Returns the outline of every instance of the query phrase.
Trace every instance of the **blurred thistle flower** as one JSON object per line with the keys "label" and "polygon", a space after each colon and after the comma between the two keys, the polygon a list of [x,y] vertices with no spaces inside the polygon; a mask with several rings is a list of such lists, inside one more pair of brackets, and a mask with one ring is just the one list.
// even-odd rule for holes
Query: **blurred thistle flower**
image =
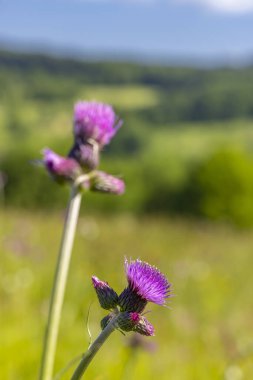
{"label": "blurred thistle flower", "polygon": [[71,158],[66,158],[59,155],[47,148],[43,150],[43,163],[48,171],[57,182],[62,183],[68,181],[73,183],[82,172],[81,168],[77,161]]}
{"label": "blurred thistle flower", "polygon": [[135,311],[141,313],[149,301],[160,305],[165,305],[166,300],[169,296],[171,285],[166,278],[157,268],[139,260],[129,262],[125,259],[125,267],[128,283],[128,287],[119,295],[119,305],[122,311]]}
{"label": "blurred thistle flower", "polygon": [[125,189],[125,185],[124,181],[118,178],[108,174],[102,171],[95,171],[91,177],[91,189],[92,191],[96,191],[118,195],[122,195],[124,193]]}
{"label": "blurred thistle flower", "polygon": [[94,102],[80,101],[74,105],[74,136],[75,138],[74,145],[70,151],[69,157],[76,159],[85,171],[90,171],[96,169],[99,163],[99,157],[100,151],[103,147],[105,145],[109,144],[111,140],[123,123],[115,114],[113,109],[110,105],[101,103]]}
{"label": "blurred thistle flower", "polygon": [[73,158],[68,157],[68,158],[60,156],[51,150],[47,148],[43,150],[44,156],[42,162],[48,171],[55,180],[59,183],[70,182],[82,189],[86,191],[88,190],[119,195],[123,194],[125,190],[125,185],[123,180],[101,171],[91,171],[88,173],[84,173],[81,167],[77,161]]}
{"label": "blurred thistle flower", "polygon": [[75,139],[80,139],[82,143],[86,143],[90,141],[93,141],[98,144],[100,149],[105,145],[107,145],[122,125],[122,121],[117,118],[112,107],[106,104],[94,102],[81,101],[76,103],[74,109],[74,131]]}
{"label": "blurred thistle flower", "polygon": [[42,162],[52,176],[57,182],[62,183],[68,181],[73,183],[77,187],[84,190],[89,190],[120,195],[124,193],[125,189],[124,181],[102,171],[96,171],[99,161],[100,150],[104,145],[108,144],[119,128],[122,124],[120,120],[116,121],[116,116],[111,106],[106,104],[86,101],[76,103],[74,111],[74,131],[75,139],[74,144],[67,157],[60,156],[51,150],[47,148],[43,150],[44,157]]}
{"label": "blurred thistle flower", "polygon": [[148,352],[153,353],[157,350],[157,344],[152,341],[147,341],[144,337],[139,334],[134,334],[129,337],[130,338],[126,341],[126,345],[132,350],[143,349]]}
{"label": "blurred thistle flower", "polygon": [[112,309],[116,307],[118,302],[118,296],[116,292],[107,284],[109,283],[99,280],[96,276],[92,276],[92,282],[98,297],[98,299],[102,308],[108,310]]}

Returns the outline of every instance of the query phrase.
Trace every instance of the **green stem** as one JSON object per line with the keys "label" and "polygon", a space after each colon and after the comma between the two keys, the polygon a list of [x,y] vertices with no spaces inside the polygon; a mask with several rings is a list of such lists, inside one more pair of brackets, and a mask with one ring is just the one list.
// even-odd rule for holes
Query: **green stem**
{"label": "green stem", "polygon": [[114,315],[116,316],[114,317],[100,334],[94,342],[93,342],[84,355],[80,363],[76,369],[72,377],[71,376],[71,380],[77,380],[81,379],[81,378],[91,361],[103,344],[115,329],[116,329],[117,325],[117,321],[118,315]]}
{"label": "green stem", "polygon": [[51,380],[53,372],[55,354],[62,306],[63,302],[71,254],[79,212],[81,200],[81,194],[77,187],[73,185],[71,192],[62,238],[58,259],[55,275],[53,289],[52,289],[49,312],[47,325],[44,342],[42,360],[39,378],[41,380]]}

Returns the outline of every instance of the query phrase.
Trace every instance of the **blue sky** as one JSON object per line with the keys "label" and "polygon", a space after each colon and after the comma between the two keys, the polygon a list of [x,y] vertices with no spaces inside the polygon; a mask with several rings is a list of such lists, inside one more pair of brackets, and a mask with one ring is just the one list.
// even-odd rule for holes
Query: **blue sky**
{"label": "blue sky", "polygon": [[50,47],[51,49],[76,50],[83,54],[88,51],[97,53],[118,54],[147,54],[152,56],[177,57],[190,57],[205,58],[209,57],[230,59],[244,57],[253,56],[253,0],[0,0],[0,41],[5,42],[5,47],[10,42],[22,45],[37,47]]}

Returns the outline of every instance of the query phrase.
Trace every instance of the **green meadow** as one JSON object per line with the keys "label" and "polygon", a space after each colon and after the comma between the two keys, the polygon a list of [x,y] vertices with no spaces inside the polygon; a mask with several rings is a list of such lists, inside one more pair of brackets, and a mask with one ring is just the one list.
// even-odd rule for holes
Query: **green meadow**
{"label": "green meadow", "polygon": [[[126,283],[124,272],[124,257],[140,258],[161,268],[173,284],[174,297],[170,299],[169,308],[149,304],[147,318],[155,325],[156,337],[144,338],[140,348],[131,348],[132,332],[125,337],[117,331],[111,336],[92,363],[86,375],[86,379],[151,379],[155,377],[192,380],[197,379],[250,379],[253,372],[252,358],[253,352],[251,327],[253,302],[252,295],[253,280],[251,275],[253,262],[252,253],[253,237],[251,231],[237,230],[229,226],[162,218],[139,218],[128,215],[109,217],[88,214],[82,216],[79,221],[63,312],[57,353],[56,372],[65,367],[68,362],[86,350],[90,341],[88,329],[93,340],[99,332],[99,322],[105,314],[99,307],[90,279],[94,274],[110,283],[118,291],[122,291]],[[63,213],[21,212],[9,210],[3,214],[3,229],[0,284],[1,308],[0,320],[1,328],[1,378],[11,380],[35,379],[39,368],[41,348],[54,269],[62,227]],[[73,367],[61,378],[69,380]]]}

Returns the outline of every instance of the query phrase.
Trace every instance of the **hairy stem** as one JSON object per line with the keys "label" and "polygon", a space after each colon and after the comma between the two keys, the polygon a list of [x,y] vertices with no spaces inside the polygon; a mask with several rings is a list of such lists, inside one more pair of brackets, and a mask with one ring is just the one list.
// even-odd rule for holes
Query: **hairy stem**
{"label": "hairy stem", "polygon": [[117,326],[117,322],[118,314],[115,315],[115,316],[109,323],[87,350],[82,359],[71,378],[71,380],[77,380],[81,379],[82,376],[90,363],[103,344],[111,334],[116,328]]}
{"label": "hairy stem", "polygon": [[81,194],[76,186],[73,186],[71,192],[68,208],[66,216],[62,238],[55,275],[54,279],[54,283],[51,295],[50,305],[47,325],[44,342],[42,360],[39,378],[41,380],[51,380],[53,372],[55,354],[62,306],[63,302],[71,254],[79,212],[81,200]]}

